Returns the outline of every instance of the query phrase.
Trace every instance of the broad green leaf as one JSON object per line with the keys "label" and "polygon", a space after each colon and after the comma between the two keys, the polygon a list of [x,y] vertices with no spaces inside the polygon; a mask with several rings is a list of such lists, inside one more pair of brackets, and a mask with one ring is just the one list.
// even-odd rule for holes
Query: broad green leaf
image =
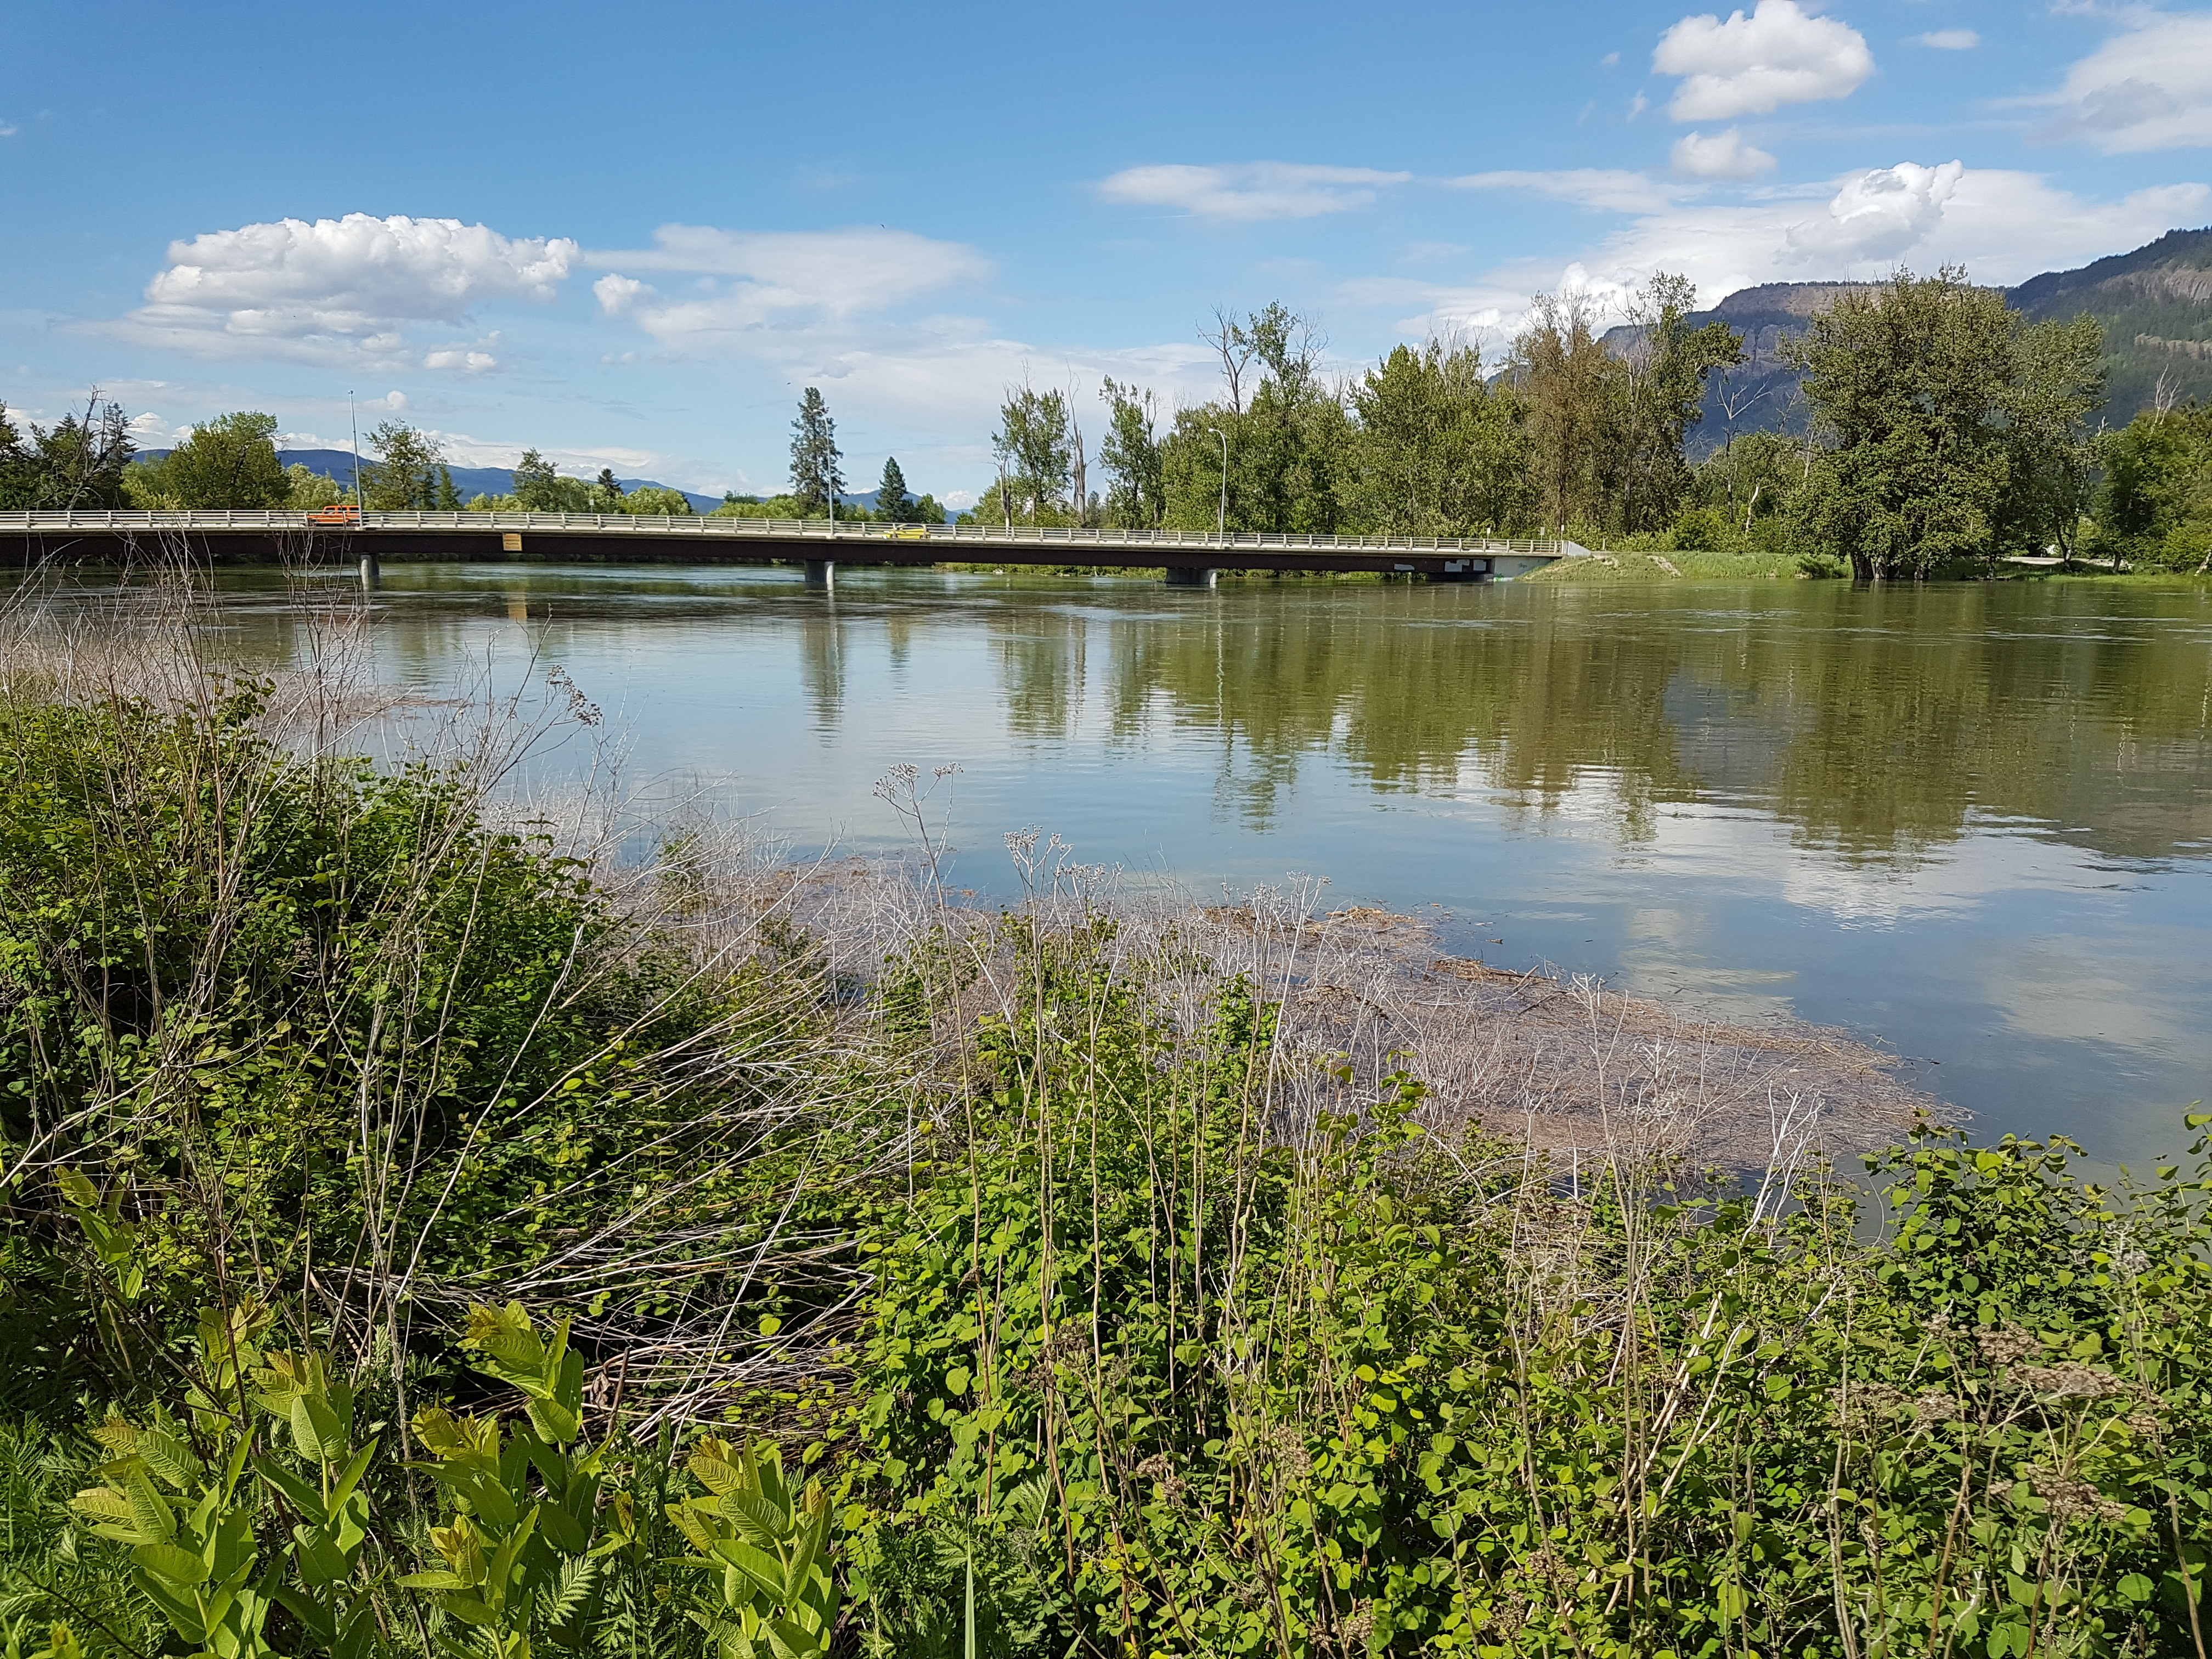
{"label": "broad green leaf", "polygon": [[333,1464],[347,1457],[349,1453],[337,1418],[325,1401],[304,1392],[294,1395],[290,1402],[289,1418],[294,1441],[302,1456],[318,1464]]}
{"label": "broad green leaf", "polygon": [[717,1540],[714,1547],[714,1553],[732,1566],[762,1594],[771,1601],[780,1602],[789,1600],[791,1589],[781,1561],[740,1540]]}
{"label": "broad green leaf", "polygon": [[332,1513],[344,1509],[356,1487],[366,1474],[379,1443],[378,1437],[373,1437],[356,1452],[352,1460],[333,1484],[328,1507]]}
{"label": "broad green leaf", "polygon": [[581,1419],[580,1413],[552,1400],[533,1399],[528,1402],[526,1409],[531,1423],[545,1439],[556,1444],[563,1444],[575,1438],[580,1431]]}
{"label": "broad green leaf", "polygon": [[177,1585],[188,1587],[204,1583],[210,1576],[208,1567],[201,1557],[171,1542],[145,1544],[132,1549],[132,1559],[142,1570]]}
{"label": "broad green leaf", "polygon": [[135,1449],[156,1475],[179,1492],[185,1491],[205,1473],[200,1461],[185,1443],[158,1427],[140,1431],[136,1437]]}
{"label": "broad green leaf", "polygon": [[739,1488],[743,1485],[739,1471],[726,1461],[701,1452],[695,1452],[688,1461],[689,1470],[715,1494],[722,1495]]}
{"label": "broad green leaf", "polygon": [[125,1494],[129,1505],[131,1523],[147,1542],[167,1542],[174,1538],[177,1522],[170,1507],[157,1491],[143,1465],[132,1465],[124,1471]]}
{"label": "broad green leaf", "polygon": [[579,1556],[585,1554],[590,1547],[590,1535],[558,1504],[550,1500],[541,1500],[536,1507],[538,1524],[548,1540],[563,1554]]}
{"label": "broad green leaf", "polygon": [[767,1549],[775,1549],[784,1542],[791,1529],[790,1519],[785,1511],[757,1494],[738,1491],[721,1497],[717,1506],[726,1518],[740,1529],[742,1534]]}
{"label": "broad green leaf", "polygon": [[296,1473],[270,1458],[256,1457],[253,1461],[254,1472],[266,1484],[278,1492],[306,1521],[319,1526],[327,1517],[319,1490]]}
{"label": "broad green leaf", "polygon": [[56,1177],[68,1203],[79,1209],[96,1211],[100,1206],[98,1191],[90,1180],[77,1170],[64,1167],[58,1170]]}

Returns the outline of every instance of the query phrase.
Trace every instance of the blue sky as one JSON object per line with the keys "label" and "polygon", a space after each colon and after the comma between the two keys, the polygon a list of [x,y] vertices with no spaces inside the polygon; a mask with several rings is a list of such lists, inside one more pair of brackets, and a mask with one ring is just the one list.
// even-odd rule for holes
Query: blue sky
{"label": "blue sky", "polygon": [[131,409],[149,447],[225,409],[266,409],[295,444],[345,445],[349,388],[369,424],[393,411],[441,435],[456,462],[503,465],[533,444],[580,473],[606,465],[699,489],[779,488],[799,389],[823,386],[859,488],[895,453],[914,485],[960,502],[986,483],[995,403],[1010,380],[1066,386],[1093,412],[1100,378],[1134,379],[1187,401],[1212,391],[1200,322],[1279,298],[1319,319],[1340,367],[1436,331],[1502,348],[1531,291],[1584,284],[1603,300],[1656,269],[1686,272],[1709,301],[1753,282],[1861,276],[1956,260],[1995,283],[2081,263],[2212,216],[2212,10],[2042,0],[1768,0],[1741,14],[1633,3],[1080,6],[678,5],[67,6],[0,3],[0,399],[49,421],[96,383]]}

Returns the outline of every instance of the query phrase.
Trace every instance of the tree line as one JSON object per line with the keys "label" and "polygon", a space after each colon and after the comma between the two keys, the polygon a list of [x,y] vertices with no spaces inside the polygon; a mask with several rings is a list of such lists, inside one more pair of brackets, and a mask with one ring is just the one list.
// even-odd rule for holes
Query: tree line
{"label": "tree line", "polygon": [[[1072,393],[1025,384],[1008,388],[992,441],[997,467],[971,517],[980,522],[1286,532],[1564,537],[1592,545],[1794,555],[1803,570],[1873,579],[1972,573],[2008,555],[2056,555],[2141,568],[2202,568],[2212,551],[2212,415],[2167,403],[2118,430],[2103,426],[2102,331],[2092,318],[2034,322],[1954,267],[1845,295],[1785,349],[1804,406],[1801,433],[1736,429],[1747,409],[1728,396],[1730,373],[1747,363],[1741,335],[1717,320],[1692,326],[1697,293],[1686,279],[1661,272],[1626,300],[1623,326],[1609,329],[1587,292],[1536,295],[1522,329],[1495,364],[1461,339],[1400,345],[1355,375],[1328,376],[1319,329],[1279,302],[1242,317],[1221,312],[1200,332],[1218,361],[1218,393],[1172,412],[1151,389],[1104,380],[1100,437],[1088,446]],[[1709,391],[1729,416],[1719,443],[1692,459]]]}
{"label": "tree line", "polygon": [[[192,428],[173,449],[157,457],[140,454],[121,405],[100,401],[95,391],[82,416],[71,412],[49,430],[31,423],[21,433],[0,403],[0,509],[222,510],[310,510],[356,501],[355,483],[316,472],[301,462],[285,466],[276,448],[277,421],[263,411],[235,411],[217,416]],[[526,450],[515,466],[510,491],[462,497],[452,477],[451,462],[435,435],[393,418],[372,429],[358,471],[358,500],[368,511],[501,510],[688,515],[695,511],[687,495],[672,489],[651,484],[626,490],[606,467],[593,482],[563,475],[534,447]]]}
{"label": "tree line", "polygon": [[[1952,266],[1845,294],[1784,350],[1804,407],[1799,431],[1741,430],[1729,377],[1747,362],[1742,337],[1720,321],[1692,326],[1698,295],[1687,280],[1661,272],[1625,301],[1626,326],[1608,328],[1589,293],[1537,295],[1511,346],[1494,365],[1463,339],[1399,345],[1359,374],[1331,375],[1316,323],[1278,302],[1243,316],[1220,312],[1201,332],[1218,361],[1219,391],[1196,405],[1173,409],[1152,388],[1104,380],[1096,439],[1086,436],[1073,393],[1025,383],[1007,389],[991,440],[996,470],[967,519],[978,523],[1285,532],[1563,537],[1592,545],[1793,556],[1805,572],[1875,579],[1974,573],[2009,555],[2054,555],[2132,568],[2212,569],[2212,412],[2166,398],[2118,429],[2103,423],[2102,329],[2092,318],[2035,322]],[[94,394],[82,412],[19,433],[0,404],[0,507],[315,507],[353,500],[349,484],[278,462],[273,416],[241,411],[206,422],[161,459],[137,457],[124,410]],[[392,419],[371,432],[360,492],[369,510],[457,507],[689,514],[679,491],[563,476],[534,448],[525,453],[508,492],[461,500],[435,436]],[[842,454],[826,398],[806,387],[793,423],[788,490],[773,497],[727,494],[719,514],[943,523],[943,506],[910,490],[896,458],[886,458],[872,512],[846,501]],[[1728,427],[1699,459],[1692,441],[1709,402],[1723,410]]]}

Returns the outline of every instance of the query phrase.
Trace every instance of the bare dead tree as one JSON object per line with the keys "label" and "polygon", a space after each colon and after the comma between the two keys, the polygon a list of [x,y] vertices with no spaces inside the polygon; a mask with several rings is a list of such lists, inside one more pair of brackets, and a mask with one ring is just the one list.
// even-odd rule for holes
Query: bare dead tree
{"label": "bare dead tree", "polygon": [[1256,343],[1244,327],[1225,307],[1215,308],[1213,329],[1200,328],[1200,337],[1213,348],[1220,361],[1231,413],[1243,414],[1242,379],[1256,351]]}

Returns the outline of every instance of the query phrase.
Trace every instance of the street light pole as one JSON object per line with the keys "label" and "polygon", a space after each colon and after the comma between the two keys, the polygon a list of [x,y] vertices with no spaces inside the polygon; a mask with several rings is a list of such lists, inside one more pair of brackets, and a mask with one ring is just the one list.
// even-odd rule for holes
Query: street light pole
{"label": "street light pole", "polygon": [[1220,440],[1222,449],[1221,485],[1217,526],[1218,535],[1225,540],[1225,519],[1228,448],[1225,434],[1218,428],[1208,427],[1207,430]]}
{"label": "street light pole", "polygon": [[349,389],[349,422],[352,435],[354,484],[356,497],[355,507],[357,514],[362,511],[364,505],[362,493],[357,415],[355,406],[355,392]]}

